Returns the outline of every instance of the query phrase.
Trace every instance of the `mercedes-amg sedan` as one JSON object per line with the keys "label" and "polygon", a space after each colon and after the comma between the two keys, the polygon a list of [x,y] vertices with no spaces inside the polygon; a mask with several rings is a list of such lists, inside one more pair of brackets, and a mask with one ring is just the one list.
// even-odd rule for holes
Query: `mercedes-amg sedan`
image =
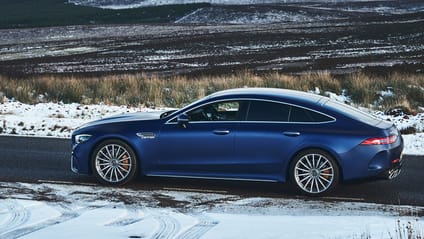
{"label": "mercedes-amg sedan", "polygon": [[75,173],[92,174],[102,183],[113,185],[122,185],[134,179],[136,175],[155,176],[288,182],[300,192],[310,195],[321,195],[333,189],[341,181],[375,177],[394,178],[400,173],[402,161],[403,140],[398,130],[391,124],[354,108],[326,97],[308,93],[290,90],[263,88],[244,88],[218,92],[197,101],[179,110],[161,112],[125,114],[99,120],[87,124],[74,131],[72,138],[72,153],[71,168]]}

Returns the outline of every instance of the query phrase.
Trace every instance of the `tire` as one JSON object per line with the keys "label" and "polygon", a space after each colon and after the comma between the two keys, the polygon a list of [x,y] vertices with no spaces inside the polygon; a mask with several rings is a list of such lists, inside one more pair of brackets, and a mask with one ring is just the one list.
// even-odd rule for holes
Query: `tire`
{"label": "tire", "polygon": [[116,186],[125,184],[129,182],[134,179],[137,173],[138,162],[134,152],[131,147],[127,144],[120,140],[108,140],[99,144],[95,149],[92,155],[91,163],[92,171],[97,180],[103,184],[108,185]]}
{"label": "tire", "polygon": [[295,157],[290,166],[290,177],[292,186],[294,186],[297,191],[308,196],[321,196],[333,190],[337,186],[339,179],[339,168],[334,158],[324,151],[316,149],[310,149],[302,152]]}

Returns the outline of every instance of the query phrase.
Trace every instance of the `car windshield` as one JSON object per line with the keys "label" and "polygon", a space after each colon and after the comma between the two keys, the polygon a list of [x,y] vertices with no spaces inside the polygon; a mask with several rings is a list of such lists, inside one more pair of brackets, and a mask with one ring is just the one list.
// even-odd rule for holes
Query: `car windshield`
{"label": "car windshield", "polygon": [[178,115],[182,112],[187,111],[185,110],[191,107],[191,106],[196,104],[199,103],[199,102],[204,100],[206,98],[201,98],[203,99],[199,99],[187,105],[186,105],[179,109],[174,110],[174,111],[169,114],[168,114],[164,117],[162,118],[170,117],[168,118],[172,118]]}

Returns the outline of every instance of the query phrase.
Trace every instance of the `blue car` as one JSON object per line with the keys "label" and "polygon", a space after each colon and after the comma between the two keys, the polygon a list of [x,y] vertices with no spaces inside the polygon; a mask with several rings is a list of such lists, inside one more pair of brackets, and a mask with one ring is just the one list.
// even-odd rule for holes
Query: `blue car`
{"label": "blue car", "polygon": [[110,185],[122,185],[134,179],[137,175],[154,176],[248,180],[261,181],[288,182],[300,192],[309,195],[321,195],[330,191],[341,181],[357,179],[382,177],[392,179],[400,174],[402,163],[403,140],[398,130],[389,122],[375,118],[357,109],[323,96],[291,90],[263,88],[243,88],[218,92],[197,101],[179,110],[162,112],[125,114],[99,120],[86,124],[75,131],[72,136],[72,171],[81,174],[92,174],[102,183]]}

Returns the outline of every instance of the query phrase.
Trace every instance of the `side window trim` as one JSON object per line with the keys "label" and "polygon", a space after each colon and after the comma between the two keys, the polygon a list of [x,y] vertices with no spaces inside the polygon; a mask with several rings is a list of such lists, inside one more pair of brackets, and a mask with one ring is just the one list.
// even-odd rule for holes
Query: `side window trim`
{"label": "side window trim", "polygon": [[[335,122],[336,120],[334,117],[318,111],[312,109],[297,105],[289,103],[276,101],[275,100],[261,99],[260,100],[256,99],[250,99],[249,104],[249,105],[246,112],[244,121],[242,122],[251,123],[277,123],[288,124],[286,123],[295,124],[322,124]],[[259,101],[268,102],[285,105],[290,106],[290,107],[288,115],[288,119],[285,123],[285,121],[249,121],[248,119],[249,113],[251,109],[251,103],[254,101]],[[311,111],[324,116],[332,120],[325,121],[321,121],[313,122],[315,121],[310,122],[294,121],[290,121],[293,107],[295,107],[303,109],[307,111]],[[309,118],[313,119],[313,116],[312,118],[308,112],[308,114]]]}
{"label": "side window trim", "polygon": [[[240,122],[247,123],[277,123],[288,124],[286,123],[295,124],[323,124],[335,122],[336,118],[327,114],[308,108],[301,106],[289,103],[276,101],[276,100],[261,99],[245,98],[234,98],[230,99],[224,99],[207,102],[203,104],[197,106],[180,113],[181,114],[185,114],[188,112],[207,105],[221,102],[238,101],[240,102],[239,110],[240,114],[239,119],[235,121],[195,121],[191,123],[206,123],[204,122],[212,123],[210,122],[217,123]],[[251,101],[260,101],[271,102],[279,104],[283,104],[291,106],[289,111],[288,120],[287,122],[277,121],[248,121],[248,115],[251,108]],[[292,111],[292,107],[296,107],[304,109],[323,115],[327,117],[332,120],[327,121],[313,122],[298,122],[290,121]],[[165,124],[177,124],[176,120],[179,114],[177,114],[166,122]]]}

